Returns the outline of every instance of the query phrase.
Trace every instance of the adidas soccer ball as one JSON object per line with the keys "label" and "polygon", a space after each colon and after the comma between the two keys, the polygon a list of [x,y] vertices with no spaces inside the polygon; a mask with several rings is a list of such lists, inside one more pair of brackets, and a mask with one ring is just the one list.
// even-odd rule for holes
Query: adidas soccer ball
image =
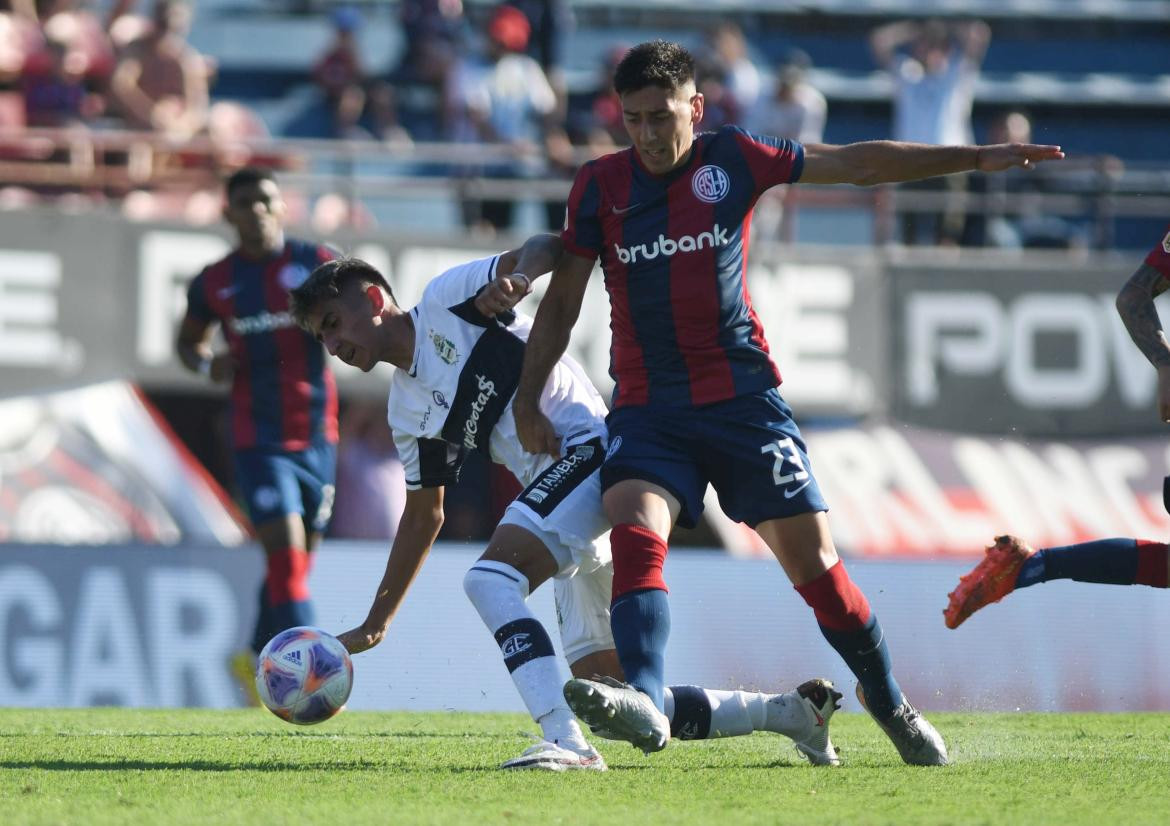
{"label": "adidas soccer ball", "polygon": [[316,724],[333,716],[342,709],[350,694],[353,680],[352,662],[346,649],[338,639],[317,628],[302,626],[284,630],[270,640],[259,656],[256,683],[259,695],[265,706],[280,718],[298,725]]}

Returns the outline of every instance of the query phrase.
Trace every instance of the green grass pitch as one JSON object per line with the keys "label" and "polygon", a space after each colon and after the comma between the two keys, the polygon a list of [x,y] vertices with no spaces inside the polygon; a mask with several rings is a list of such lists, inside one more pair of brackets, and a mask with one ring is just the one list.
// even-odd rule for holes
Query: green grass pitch
{"label": "green grass pitch", "polygon": [[789,741],[774,735],[671,744],[666,751],[647,758],[624,743],[598,742],[611,768],[605,773],[501,772],[495,767],[530,744],[519,732],[537,730],[524,716],[445,713],[347,713],[313,728],[295,728],[260,710],[225,711],[92,709],[50,710],[0,709],[0,823],[7,824],[327,824],[495,823],[518,824],[873,824],[1170,824],[1170,714],[931,714],[948,741],[955,764],[943,769],[905,767],[877,727],[861,714],[838,714],[831,723],[845,766],[815,769],[799,760]]}

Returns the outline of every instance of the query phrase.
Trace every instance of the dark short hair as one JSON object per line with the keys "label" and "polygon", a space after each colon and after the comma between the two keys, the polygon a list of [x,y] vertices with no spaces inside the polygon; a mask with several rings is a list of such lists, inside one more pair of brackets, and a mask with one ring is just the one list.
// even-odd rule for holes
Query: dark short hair
{"label": "dark short hair", "polygon": [[271,181],[276,184],[275,174],[270,169],[248,166],[235,171],[225,182],[225,190],[229,202],[234,191],[242,187],[256,185],[263,181]]}
{"label": "dark short hair", "polygon": [[661,40],[640,43],[628,51],[616,67],[614,78],[614,88],[617,94],[622,95],[651,86],[657,86],[667,90],[677,89],[695,80],[695,60],[688,50],[677,43]]}
{"label": "dark short hair", "polygon": [[301,285],[290,291],[289,310],[295,322],[305,328],[309,315],[324,302],[338,298],[349,283],[357,283],[361,286],[376,285],[386,290],[392,302],[397,306],[397,302],[388,281],[375,267],[361,259],[349,257],[341,257],[324,263],[315,268]]}

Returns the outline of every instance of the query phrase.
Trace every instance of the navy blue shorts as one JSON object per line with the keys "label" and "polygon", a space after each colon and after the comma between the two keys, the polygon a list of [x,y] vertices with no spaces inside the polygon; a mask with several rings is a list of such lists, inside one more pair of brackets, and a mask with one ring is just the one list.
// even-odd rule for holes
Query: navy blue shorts
{"label": "navy blue shorts", "polygon": [[336,462],[336,445],[323,442],[302,451],[262,448],[245,449],[235,452],[235,464],[238,484],[251,520],[256,525],[291,514],[301,515],[310,530],[323,533],[329,523],[334,501]]}
{"label": "navy blue shorts", "polygon": [[804,442],[787,406],[775,388],[698,407],[636,406],[617,408],[608,415],[609,449],[601,473],[602,491],[625,479],[638,479],[654,483],[671,492],[682,506],[678,521],[683,527],[694,527],[703,509],[703,496],[708,483],[714,487],[723,510],[729,517],[753,527],[768,520],[828,509],[809,464]]}

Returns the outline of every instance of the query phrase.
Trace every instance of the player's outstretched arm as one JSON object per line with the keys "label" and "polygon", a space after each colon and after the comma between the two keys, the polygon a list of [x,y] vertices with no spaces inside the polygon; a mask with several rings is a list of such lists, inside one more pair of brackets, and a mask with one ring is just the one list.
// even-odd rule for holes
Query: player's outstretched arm
{"label": "player's outstretched arm", "polygon": [[1170,283],[1163,274],[1153,267],[1143,263],[1118,292],[1115,304],[1118,312],[1134,343],[1156,369],[1158,377],[1158,406],[1160,419],[1164,422],[1170,422],[1170,344],[1167,340],[1153,299],[1170,288]]}
{"label": "player's outstretched arm", "polygon": [[444,521],[443,499],[445,488],[437,487],[408,491],[404,508],[397,532],[394,538],[385,571],[366,619],[360,626],[338,635],[339,639],[351,654],[356,654],[374,647],[382,641],[408,590],[426,558]]}
{"label": "player's outstretched arm", "polygon": [[476,296],[475,305],[480,312],[490,317],[513,308],[532,290],[532,282],[554,268],[564,246],[559,236],[547,233],[531,236],[520,248],[502,253],[497,263],[496,277]]}
{"label": "player's outstretched arm", "polygon": [[235,360],[229,353],[214,354],[210,343],[213,331],[213,325],[187,315],[182,321],[176,343],[176,352],[181,362],[187,369],[205,376],[216,382],[229,381],[235,374]]}
{"label": "player's outstretched arm", "polygon": [[526,347],[523,368],[513,403],[513,411],[521,444],[528,453],[560,455],[560,440],[551,423],[539,408],[540,397],[553,368],[567,348],[572,328],[578,319],[586,287],[595,261],[566,252],[553,272],[548,288],[539,306]]}
{"label": "player's outstretched arm", "polygon": [[1015,167],[1030,168],[1040,162],[1064,159],[1064,153],[1058,145],[1004,144],[976,146],[940,146],[891,141],[868,141],[844,145],[807,144],[800,183],[836,184],[846,183],[864,186],[915,180],[967,171],[997,172]]}

